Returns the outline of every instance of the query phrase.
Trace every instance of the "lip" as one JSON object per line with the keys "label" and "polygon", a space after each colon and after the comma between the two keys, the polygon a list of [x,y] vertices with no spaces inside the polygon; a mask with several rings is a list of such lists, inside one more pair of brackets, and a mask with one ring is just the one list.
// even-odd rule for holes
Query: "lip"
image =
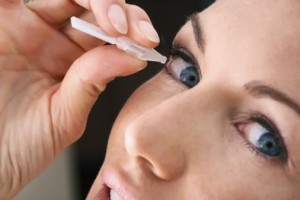
{"label": "lip", "polygon": [[110,200],[110,190],[113,190],[117,192],[120,197],[124,200],[137,200],[135,199],[132,192],[130,192],[128,187],[122,187],[125,186],[125,185],[128,186],[128,185],[121,181],[122,179],[118,177],[116,173],[113,173],[105,171],[106,172],[101,173],[101,176],[104,183],[102,187],[96,195],[94,199],[95,200]]}

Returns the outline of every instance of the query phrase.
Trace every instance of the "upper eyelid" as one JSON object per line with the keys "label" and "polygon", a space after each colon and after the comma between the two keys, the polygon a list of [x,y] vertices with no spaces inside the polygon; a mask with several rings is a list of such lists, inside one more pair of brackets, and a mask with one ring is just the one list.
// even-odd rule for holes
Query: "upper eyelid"
{"label": "upper eyelid", "polygon": [[[183,57],[183,59],[188,62],[195,65],[195,67],[196,67],[199,74],[200,78],[202,78],[202,71],[200,67],[199,63],[195,56],[182,44],[180,43],[182,42],[177,41],[175,37],[175,40],[173,41],[171,49],[182,52],[184,54],[188,57],[188,59],[184,59]],[[169,54],[172,56],[171,54],[172,52]]]}
{"label": "upper eyelid", "polygon": [[171,57],[172,55],[173,57],[175,53],[176,55],[175,56],[179,56],[177,54],[179,54],[183,59],[184,60],[187,62],[194,64],[195,64],[195,60],[191,54],[183,47],[180,46],[176,44],[173,44],[171,48],[170,56],[171,54]]}

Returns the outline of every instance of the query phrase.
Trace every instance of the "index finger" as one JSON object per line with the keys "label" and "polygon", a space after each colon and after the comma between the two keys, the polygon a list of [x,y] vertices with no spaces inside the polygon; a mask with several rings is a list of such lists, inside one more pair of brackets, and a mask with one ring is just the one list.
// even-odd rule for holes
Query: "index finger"
{"label": "index finger", "polygon": [[152,47],[156,46],[159,42],[159,38],[157,33],[152,24],[146,12],[141,8],[135,5],[126,4],[124,0],[90,0],[91,5],[91,9],[95,16],[98,26],[105,32],[110,35],[115,36],[126,35],[140,44],[148,47]]}
{"label": "index finger", "polygon": [[98,23],[98,24],[104,32],[108,33],[111,35],[116,36],[122,34],[127,34],[128,30],[128,21],[126,8],[126,4],[125,0],[90,0],[90,5],[93,12]]}

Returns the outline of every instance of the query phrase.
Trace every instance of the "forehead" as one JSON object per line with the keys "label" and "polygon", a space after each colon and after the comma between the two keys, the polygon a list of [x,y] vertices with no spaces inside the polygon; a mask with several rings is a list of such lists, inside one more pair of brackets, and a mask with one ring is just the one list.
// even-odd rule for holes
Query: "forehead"
{"label": "forehead", "polygon": [[291,57],[300,52],[299,46],[300,42],[300,25],[299,21],[300,17],[300,1],[287,0],[283,1],[263,0],[245,0],[241,1],[237,0],[219,0],[219,1],[203,12],[199,14],[202,24],[205,24],[206,40],[211,40],[210,45],[215,44],[215,41],[221,42],[220,46],[228,45],[233,42],[237,43],[236,47],[243,47],[242,44],[250,49],[263,47],[268,50],[270,54],[278,52],[283,53],[283,55],[293,54],[289,57]]}
{"label": "forehead", "polygon": [[[300,84],[300,25],[299,21],[300,17],[300,1],[294,0],[277,1],[269,0],[220,0],[198,15],[203,29],[203,34],[205,42],[205,63],[208,67],[203,70],[218,70],[215,74],[220,74],[225,75],[232,80],[242,80],[235,77],[238,74],[244,76],[244,81],[250,81],[254,79],[261,80],[277,88],[292,94],[295,97],[294,93]],[[187,32],[191,27],[190,23],[183,28]],[[300,99],[299,95],[296,99]]]}
{"label": "forehead", "polygon": [[219,0],[209,8],[203,12],[199,14],[201,21],[205,28],[206,38],[211,46],[217,43],[221,47],[227,46],[233,49],[234,45],[238,48],[248,47],[250,51],[255,48],[264,50],[269,52],[268,55],[277,54],[279,53],[289,57],[298,57],[300,50],[300,25],[299,21],[300,17],[300,1],[286,0],[282,1],[264,0]]}

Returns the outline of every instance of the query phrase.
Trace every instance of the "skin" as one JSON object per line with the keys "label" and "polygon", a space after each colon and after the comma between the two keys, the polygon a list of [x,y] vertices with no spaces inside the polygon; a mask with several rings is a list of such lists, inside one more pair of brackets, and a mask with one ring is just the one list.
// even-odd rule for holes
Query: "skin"
{"label": "skin", "polygon": [[[189,89],[163,71],[138,89],[128,101],[115,122],[109,141],[106,158],[87,198],[92,200],[107,182],[113,182],[114,187],[118,187],[132,195],[128,199],[145,200],[158,199],[183,199],[262,200],[266,199],[283,200],[299,199],[300,194],[300,134],[299,111],[295,111],[292,107],[268,96],[254,94],[249,87],[259,83],[279,90],[298,104],[300,103],[299,87],[300,83],[300,27],[299,23],[300,13],[300,2],[295,0],[284,1],[262,0],[219,0],[210,7],[198,15],[202,26],[203,36],[205,41],[204,52],[199,49],[195,41],[190,20],[186,23],[176,36],[175,41],[192,54],[200,65],[202,76],[200,83],[191,89]],[[286,148],[287,156],[282,157],[261,156],[262,152],[257,152],[247,145],[249,130],[259,124],[250,117],[254,112],[266,116],[277,128]],[[171,61],[167,66],[172,69],[175,64]]]}
{"label": "skin", "polygon": [[[72,28],[68,20],[73,15],[95,23],[110,35],[122,36],[126,35],[142,45],[149,47],[155,47],[158,43],[148,38],[151,27],[151,21],[145,12],[139,7],[127,4],[122,0],[74,0],[33,1],[25,5],[22,0],[0,0],[0,128],[0,199],[10,199],[28,183],[42,172],[55,158],[60,152],[80,138],[84,131],[90,110],[100,94],[105,88],[106,84],[118,76],[124,76],[135,73],[145,67],[146,62],[132,57],[113,46],[103,45],[104,42],[88,36]],[[125,28],[121,34],[107,17],[108,9],[111,4],[119,5],[124,12],[125,19],[123,24]],[[143,31],[138,25],[141,20],[149,23],[148,32]]]}

